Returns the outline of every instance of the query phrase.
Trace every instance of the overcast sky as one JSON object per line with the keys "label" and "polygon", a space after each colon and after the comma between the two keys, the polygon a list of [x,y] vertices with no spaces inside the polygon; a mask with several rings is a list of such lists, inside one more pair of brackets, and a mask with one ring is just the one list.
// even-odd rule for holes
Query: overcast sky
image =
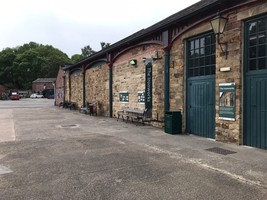
{"label": "overcast sky", "polygon": [[90,45],[94,50],[99,51],[101,47],[100,42],[114,43],[142,29],[150,26],[183,9],[199,1],[200,0],[134,0],[130,1],[124,0],[36,0],[6,0],[1,2],[0,13],[0,51],[8,47],[12,47],[20,46],[31,41],[46,45],[47,44],[59,49],[65,53],[70,57],[75,54],[81,54],[81,49],[85,46]]}

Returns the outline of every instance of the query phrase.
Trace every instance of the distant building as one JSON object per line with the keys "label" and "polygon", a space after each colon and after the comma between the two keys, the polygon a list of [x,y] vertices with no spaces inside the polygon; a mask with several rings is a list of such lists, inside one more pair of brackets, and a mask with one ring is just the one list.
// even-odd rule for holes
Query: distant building
{"label": "distant building", "polygon": [[36,79],[36,80],[32,82],[32,89],[33,93],[41,93],[44,91],[42,90],[49,89],[54,89],[54,85],[52,84],[55,84],[56,80],[56,78],[40,78]]}

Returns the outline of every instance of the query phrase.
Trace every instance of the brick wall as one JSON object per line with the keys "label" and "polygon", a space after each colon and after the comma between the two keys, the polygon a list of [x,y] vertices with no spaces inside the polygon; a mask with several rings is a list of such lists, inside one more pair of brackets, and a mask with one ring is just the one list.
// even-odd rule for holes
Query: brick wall
{"label": "brick wall", "polygon": [[43,82],[39,82],[37,83],[32,83],[32,91],[35,93],[43,93],[41,92],[45,89],[53,89],[54,87],[52,82],[45,82],[41,83]]}

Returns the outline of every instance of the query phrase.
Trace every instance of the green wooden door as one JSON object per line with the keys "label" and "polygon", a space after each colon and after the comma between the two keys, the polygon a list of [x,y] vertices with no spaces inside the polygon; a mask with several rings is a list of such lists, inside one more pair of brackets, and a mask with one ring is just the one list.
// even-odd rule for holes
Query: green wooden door
{"label": "green wooden door", "polygon": [[210,77],[208,78],[206,77],[202,79],[192,80],[188,80],[188,94],[187,96],[188,100],[187,104],[188,106],[187,110],[188,110],[187,114],[188,132],[200,136],[210,138],[215,138],[215,77]]}
{"label": "green wooden door", "polygon": [[267,149],[267,75],[253,75],[246,77],[246,90],[247,88],[246,97],[246,103],[245,132],[244,143],[247,145],[260,148]]}
{"label": "green wooden door", "polygon": [[188,40],[187,45],[187,93],[186,100],[187,98],[186,106],[187,110],[186,121],[186,131],[192,134],[204,137],[211,138],[215,138],[215,38],[213,34],[205,34]]}
{"label": "green wooden door", "polygon": [[245,78],[244,103],[245,101],[244,110],[245,115],[244,118],[244,144],[247,145],[259,148],[267,149],[267,16],[263,16],[258,18],[250,20],[245,23],[245,55],[244,59],[245,63]]}

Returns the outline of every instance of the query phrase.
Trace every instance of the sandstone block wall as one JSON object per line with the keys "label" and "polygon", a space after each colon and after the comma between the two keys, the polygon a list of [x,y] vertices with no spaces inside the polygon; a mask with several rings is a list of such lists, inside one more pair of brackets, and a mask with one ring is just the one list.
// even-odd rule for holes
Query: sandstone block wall
{"label": "sandstone block wall", "polygon": [[[138,103],[138,91],[145,91],[145,77],[146,69],[145,64],[143,58],[150,58],[156,55],[156,51],[158,51],[158,55],[162,58],[156,61],[153,61],[152,73],[153,79],[152,85],[153,103],[152,117],[156,120],[162,120],[164,115],[163,114],[163,104],[164,106],[163,97],[163,59],[163,54],[160,45],[147,45],[143,46],[137,47],[126,52],[118,58],[116,60],[113,65],[113,115],[116,116],[118,111],[125,109],[123,108],[140,109],[145,109],[145,103]],[[119,93],[122,91],[127,91],[129,94],[129,103],[121,103],[119,97]],[[132,65],[128,62],[132,59],[137,59],[137,65]]]}
{"label": "sandstone block wall", "polygon": [[81,107],[83,102],[82,95],[83,95],[82,88],[83,90],[82,85],[83,81],[82,72],[81,70],[77,71],[76,71],[71,74],[70,75],[70,83],[71,87],[70,92],[70,99],[68,99],[72,102],[74,102],[79,106],[77,107]]}
{"label": "sandstone block wall", "polygon": [[85,88],[86,94],[85,94],[87,103],[88,102],[97,102],[97,114],[101,116],[109,116],[109,67],[107,64],[103,64],[98,66],[87,69],[85,75]]}

